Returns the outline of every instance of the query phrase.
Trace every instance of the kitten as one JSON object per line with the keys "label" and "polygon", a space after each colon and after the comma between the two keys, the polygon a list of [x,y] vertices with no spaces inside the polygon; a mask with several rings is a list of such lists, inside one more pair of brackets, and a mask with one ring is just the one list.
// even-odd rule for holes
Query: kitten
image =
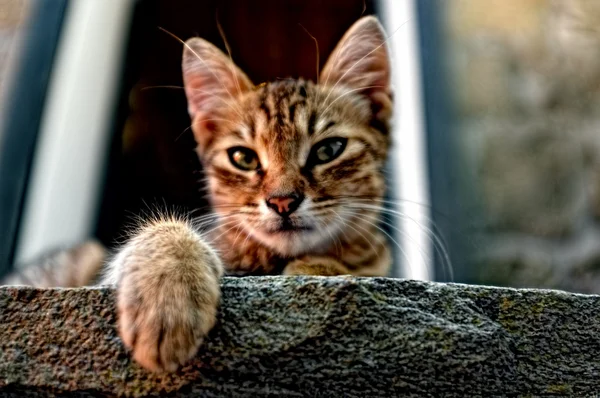
{"label": "kitten", "polygon": [[146,222],[108,264],[103,283],[117,285],[118,329],[124,344],[132,350],[134,359],[147,369],[173,371],[193,357],[203,339],[214,325],[220,296],[219,279],[224,274],[342,275],[385,276],[392,262],[386,239],[377,227],[385,188],[383,171],[390,142],[388,127],[392,107],[389,64],[383,29],[374,17],[363,17],[352,26],[334,50],[320,75],[318,85],[309,81],[288,79],[255,86],[233,62],[212,44],[200,38],[192,38],[185,43],[182,66],[186,93],[198,155],[204,167],[216,226],[204,234],[191,222],[174,217],[166,217]]}

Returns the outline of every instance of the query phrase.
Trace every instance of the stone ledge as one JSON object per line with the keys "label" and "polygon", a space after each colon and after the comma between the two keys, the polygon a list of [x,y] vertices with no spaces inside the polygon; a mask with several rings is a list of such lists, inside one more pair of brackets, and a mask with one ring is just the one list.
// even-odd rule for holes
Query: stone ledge
{"label": "stone ledge", "polygon": [[36,290],[31,288],[0,288],[0,396],[69,396],[144,395],[257,397],[270,396],[382,397],[399,396],[589,396],[600,391],[600,296],[578,295],[555,291],[505,289],[375,278],[250,277],[224,279],[222,305],[219,321],[195,360],[175,374],[150,375],[131,361],[115,332],[114,291],[105,288]]}

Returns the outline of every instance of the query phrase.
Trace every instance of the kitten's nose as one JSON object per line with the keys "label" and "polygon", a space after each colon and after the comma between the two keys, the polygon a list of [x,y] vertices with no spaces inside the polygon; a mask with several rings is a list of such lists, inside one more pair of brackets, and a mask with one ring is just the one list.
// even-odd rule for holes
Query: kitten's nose
{"label": "kitten's nose", "polygon": [[304,199],[304,195],[294,194],[288,194],[288,195],[269,197],[266,201],[267,206],[283,217],[287,217],[296,210],[297,210],[300,205]]}

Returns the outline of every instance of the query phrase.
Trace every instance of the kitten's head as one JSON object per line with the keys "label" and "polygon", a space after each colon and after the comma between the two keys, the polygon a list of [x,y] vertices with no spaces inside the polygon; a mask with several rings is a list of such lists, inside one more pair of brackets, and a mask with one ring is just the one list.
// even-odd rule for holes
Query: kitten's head
{"label": "kitten's head", "polygon": [[389,144],[388,123],[391,112],[390,71],[384,33],[375,17],[364,17],[352,26],[334,50],[320,75],[318,84],[302,80],[283,80],[255,86],[231,60],[213,45],[200,38],[187,40],[183,56],[183,68],[185,87],[197,149],[206,173],[211,200],[225,227],[234,230],[238,225],[257,241],[284,256],[293,256],[332,244],[342,236],[353,235],[377,222],[364,208],[365,199],[380,199],[385,189],[382,172]]}

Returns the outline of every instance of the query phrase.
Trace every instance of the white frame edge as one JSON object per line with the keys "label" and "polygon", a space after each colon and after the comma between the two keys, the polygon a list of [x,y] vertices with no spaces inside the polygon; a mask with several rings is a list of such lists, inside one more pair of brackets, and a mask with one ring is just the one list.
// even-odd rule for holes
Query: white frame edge
{"label": "white frame edge", "polygon": [[26,262],[46,251],[61,246],[79,243],[89,238],[93,231],[111,132],[112,115],[114,111],[127,34],[131,20],[134,2],[130,0],[76,0],[69,3],[51,77],[30,177],[18,239],[16,257],[17,263]]}
{"label": "white frame edge", "polygon": [[391,54],[392,68],[392,83],[394,90],[394,120],[392,132],[394,138],[391,157],[395,179],[393,186],[393,199],[399,202],[395,209],[403,214],[398,217],[400,225],[400,273],[399,277],[422,280],[431,280],[434,276],[434,263],[431,224],[429,188],[424,113],[422,98],[421,73],[419,47],[418,22],[416,11],[416,0],[380,0],[380,7],[383,25],[391,37],[388,42]]}

